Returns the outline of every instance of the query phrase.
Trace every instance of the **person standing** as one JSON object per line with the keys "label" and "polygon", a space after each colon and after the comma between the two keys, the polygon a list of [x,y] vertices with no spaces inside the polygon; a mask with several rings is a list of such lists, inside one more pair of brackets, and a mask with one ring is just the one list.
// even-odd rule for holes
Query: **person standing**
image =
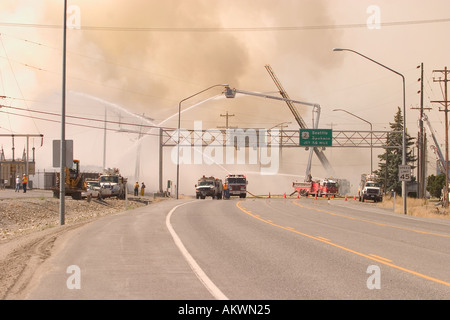
{"label": "person standing", "polygon": [[139,184],[137,181],[134,186],[134,196],[138,196],[139,188]]}
{"label": "person standing", "polygon": [[23,188],[23,192],[26,193],[27,187],[28,179],[26,175],[27,174],[23,174],[22,183]]}
{"label": "person standing", "polygon": [[20,188],[20,178],[18,174],[16,177],[15,184],[16,182],[15,188],[15,192],[19,192]]}
{"label": "person standing", "polygon": [[230,197],[228,186],[229,185],[225,182],[223,186],[224,193],[224,197],[225,199],[229,199]]}
{"label": "person standing", "polygon": [[144,183],[145,182],[142,182],[141,189],[141,196],[144,196],[145,188],[146,187]]}

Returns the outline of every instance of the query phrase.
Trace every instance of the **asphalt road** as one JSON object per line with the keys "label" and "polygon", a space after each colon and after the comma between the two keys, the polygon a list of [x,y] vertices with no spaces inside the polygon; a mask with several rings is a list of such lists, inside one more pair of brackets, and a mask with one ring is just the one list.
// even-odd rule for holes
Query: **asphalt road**
{"label": "asphalt road", "polygon": [[228,200],[174,200],[157,203],[125,213],[100,219],[74,231],[56,242],[52,257],[44,263],[34,278],[28,298],[33,299],[229,299],[235,300],[272,299],[279,300],[302,299],[450,299],[450,221],[442,219],[416,218],[392,213],[373,204],[339,200],[311,199],[232,199]]}

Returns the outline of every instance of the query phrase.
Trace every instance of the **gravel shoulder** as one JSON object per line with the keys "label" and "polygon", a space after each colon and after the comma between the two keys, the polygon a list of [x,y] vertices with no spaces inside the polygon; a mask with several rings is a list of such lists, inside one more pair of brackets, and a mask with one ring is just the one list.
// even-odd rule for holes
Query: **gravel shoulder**
{"label": "gravel shoulder", "polygon": [[69,231],[103,217],[146,205],[147,203],[129,200],[106,199],[102,201],[93,200],[89,202],[85,200],[76,201],[66,196],[65,203],[65,226],[59,226],[59,200],[52,197],[50,192],[35,191],[25,194],[7,190],[0,190],[0,300],[21,299],[21,293],[25,290],[35,271],[51,254],[55,241]]}

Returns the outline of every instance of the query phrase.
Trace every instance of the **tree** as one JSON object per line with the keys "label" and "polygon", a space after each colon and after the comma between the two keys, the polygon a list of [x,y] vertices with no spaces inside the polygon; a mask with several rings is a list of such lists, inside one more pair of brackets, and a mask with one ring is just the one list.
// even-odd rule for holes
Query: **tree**
{"label": "tree", "polygon": [[[403,156],[402,155],[403,149],[401,148],[386,148],[386,152],[377,156],[380,160],[379,165],[379,169],[375,172],[378,175],[379,181],[385,187],[385,191],[389,191],[394,190],[396,193],[401,194],[402,188],[402,184],[399,180],[398,174],[399,165],[401,165]],[[402,146],[403,116],[399,106],[398,110],[394,117],[394,122],[390,123],[391,133],[388,134],[386,145],[389,147]],[[406,134],[406,164],[412,164],[417,160],[412,154],[412,150],[407,149],[414,144],[413,138]]]}
{"label": "tree", "polygon": [[438,198],[440,198],[442,194],[442,189],[444,188],[445,182],[445,174],[440,174],[436,176],[432,175],[428,177],[427,182],[426,191],[430,192],[431,196]]}

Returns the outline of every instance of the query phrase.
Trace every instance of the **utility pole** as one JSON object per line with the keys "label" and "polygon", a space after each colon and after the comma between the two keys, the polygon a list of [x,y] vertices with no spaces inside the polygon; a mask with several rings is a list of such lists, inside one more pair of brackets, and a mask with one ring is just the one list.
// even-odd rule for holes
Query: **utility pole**
{"label": "utility pole", "polygon": [[447,208],[449,204],[448,191],[449,191],[448,180],[449,182],[448,171],[448,157],[449,155],[448,136],[448,82],[449,80],[448,75],[450,71],[445,66],[444,70],[434,70],[433,73],[439,73],[444,74],[444,80],[440,77],[437,79],[433,78],[433,81],[441,83],[444,82],[444,101],[430,101],[433,103],[438,103],[444,106],[444,110],[440,109],[439,111],[443,111],[445,114],[445,162],[444,166],[446,179],[445,180],[443,200],[443,205]]}
{"label": "utility pole", "polygon": [[426,135],[424,131],[424,123],[423,119],[424,115],[424,110],[429,110],[432,108],[424,108],[424,91],[423,87],[424,81],[424,70],[423,63],[416,68],[421,69],[421,75],[418,81],[420,81],[420,90],[417,92],[420,93],[420,108],[411,108],[414,109],[419,110],[419,122],[418,145],[418,156],[417,175],[419,188],[418,189],[418,195],[420,199],[425,198],[425,192],[426,170]]}
{"label": "utility pole", "polygon": [[103,150],[103,170],[106,169],[106,150],[107,132],[107,110],[105,106],[105,114],[104,129],[104,133]]}
{"label": "utility pole", "polygon": [[229,117],[233,117],[236,115],[232,114],[229,114],[227,110],[226,114],[220,114],[220,117],[225,117],[226,119],[226,123],[225,127],[221,126],[218,126],[218,128],[223,128],[227,129],[232,128],[237,128],[235,127],[230,127],[229,124]]}
{"label": "utility pole", "polygon": [[59,208],[60,218],[60,225],[65,225],[65,178],[66,156],[66,141],[65,128],[66,106],[66,47],[67,25],[67,0],[64,0],[64,9],[63,32],[63,46],[62,87],[61,127],[60,154],[60,194],[59,192],[60,198]]}

